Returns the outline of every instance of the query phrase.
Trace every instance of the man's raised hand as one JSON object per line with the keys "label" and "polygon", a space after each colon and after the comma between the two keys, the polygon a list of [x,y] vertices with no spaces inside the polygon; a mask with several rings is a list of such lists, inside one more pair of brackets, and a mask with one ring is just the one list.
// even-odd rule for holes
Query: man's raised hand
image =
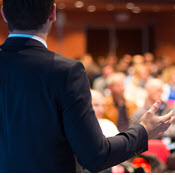
{"label": "man's raised hand", "polygon": [[175,119],[175,117],[173,115],[173,111],[171,111],[167,114],[163,116],[156,116],[155,113],[159,108],[161,103],[161,101],[156,101],[149,110],[141,117],[140,124],[142,124],[145,128],[146,129],[148,134],[148,138],[151,139],[159,137],[168,129],[171,124]]}

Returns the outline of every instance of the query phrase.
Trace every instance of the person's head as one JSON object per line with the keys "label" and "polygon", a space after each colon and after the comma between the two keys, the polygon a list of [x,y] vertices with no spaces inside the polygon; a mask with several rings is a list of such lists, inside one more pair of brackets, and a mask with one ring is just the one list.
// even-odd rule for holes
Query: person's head
{"label": "person's head", "polygon": [[157,101],[158,100],[160,100],[163,92],[163,83],[160,79],[154,78],[149,80],[148,80],[145,86],[145,88],[147,92],[149,101],[151,101],[153,103]]}
{"label": "person's head", "polygon": [[102,73],[103,77],[105,77],[106,78],[114,72],[114,68],[112,66],[108,65],[104,65],[102,68]]}
{"label": "person's head", "polygon": [[116,73],[114,73],[110,75],[107,79],[107,85],[108,87],[111,91],[112,95],[117,96],[115,95],[119,96],[123,96],[124,90],[124,85],[125,77],[126,77],[124,73],[118,72]]}
{"label": "person's head", "polygon": [[150,75],[149,70],[146,65],[142,64],[138,64],[140,65],[136,65],[134,71],[134,77],[140,80],[142,80],[146,81],[148,79],[149,75]]}
{"label": "person's head", "polygon": [[146,81],[149,79],[150,74],[149,70],[147,66],[143,64],[139,64],[135,66],[134,69],[134,76],[133,83],[134,85],[139,87],[144,88],[145,86]]}
{"label": "person's head", "polygon": [[148,52],[147,51],[144,55],[145,63],[149,62],[153,63],[154,61],[154,55],[152,53]]}
{"label": "person's head", "polygon": [[82,60],[83,64],[87,66],[88,65],[90,65],[94,63],[92,56],[93,55],[91,55],[87,53],[88,54],[84,54],[81,58],[81,62]]}
{"label": "person's head", "polygon": [[129,64],[132,62],[132,56],[128,54],[126,54],[122,56],[124,57],[120,58]]}
{"label": "person's head", "polygon": [[165,84],[166,83],[167,83],[174,86],[175,84],[175,66],[174,65],[169,67],[168,67],[165,69],[164,70],[162,74],[162,78]]}
{"label": "person's head", "polygon": [[114,55],[108,55],[106,60],[107,64],[111,66],[115,66],[117,63],[117,57]]}
{"label": "person's head", "polygon": [[105,101],[104,97],[100,92],[95,90],[91,90],[92,101],[92,105],[95,112],[95,114],[97,118],[101,118],[103,117],[104,109]]}
{"label": "person's head", "polygon": [[54,2],[54,0],[3,0],[3,6],[1,9],[1,13],[5,21],[8,23],[9,31],[12,32],[16,30],[21,31],[37,31],[42,29],[44,33],[49,32],[51,25],[56,19],[56,6]]}
{"label": "person's head", "polygon": [[122,58],[119,62],[119,64],[117,66],[117,71],[124,72],[125,74],[128,70],[129,66],[128,62],[127,62],[123,59]]}
{"label": "person's head", "polygon": [[96,59],[97,64],[101,67],[104,65],[105,65],[106,61],[105,57],[101,56],[97,57],[97,61]]}
{"label": "person's head", "polygon": [[144,57],[141,55],[134,55],[132,59],[133,65],[143,64],[144,62]]}

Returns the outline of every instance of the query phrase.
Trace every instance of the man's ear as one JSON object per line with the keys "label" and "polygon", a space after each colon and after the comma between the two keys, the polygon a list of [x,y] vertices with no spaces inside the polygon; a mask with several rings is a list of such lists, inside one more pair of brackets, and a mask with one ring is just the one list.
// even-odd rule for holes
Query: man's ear
{"label": "man's ear", "polygon": [[5,22],[7,23],[7,20],[4,13],[3,6],[1,8],[1,14]]}
{"label": "man's ear", "polygon": [[51,22],[55,22],[56,20],[56,4],[54,2],[53,5],[52,4],[49,18],[50,23]]}

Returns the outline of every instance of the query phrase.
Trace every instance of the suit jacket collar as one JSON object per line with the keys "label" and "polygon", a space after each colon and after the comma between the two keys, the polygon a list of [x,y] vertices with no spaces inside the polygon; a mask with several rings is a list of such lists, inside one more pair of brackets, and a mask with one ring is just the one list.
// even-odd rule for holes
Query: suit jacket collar
{"label": "suit jacket collar", "polygon": [[0,46],[3,50],[4,49],[16,50],[28,47],[38,47],[46,49],[44,45],[40,42],[36,40],[28,38],[16,37],[11,37],[13,38],[9,38]]}

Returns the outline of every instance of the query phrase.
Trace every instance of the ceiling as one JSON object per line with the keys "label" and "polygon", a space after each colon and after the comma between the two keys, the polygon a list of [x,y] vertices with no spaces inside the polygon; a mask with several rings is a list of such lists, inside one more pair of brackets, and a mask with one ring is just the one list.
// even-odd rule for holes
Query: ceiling
{"label": "ceiling", "polygon": [[[137,13],[144,12],[160,12],[175,11],[175,0],[59,0],[55,0],[56,3],[59,10],[72,11],[88,11],[90,5],[94,10],[91,11],[93,12],[100,11],[132,11]],[[77,8],[75,7],[75,3],[77,3],[77,1],[78,1],[79,8]]]}

